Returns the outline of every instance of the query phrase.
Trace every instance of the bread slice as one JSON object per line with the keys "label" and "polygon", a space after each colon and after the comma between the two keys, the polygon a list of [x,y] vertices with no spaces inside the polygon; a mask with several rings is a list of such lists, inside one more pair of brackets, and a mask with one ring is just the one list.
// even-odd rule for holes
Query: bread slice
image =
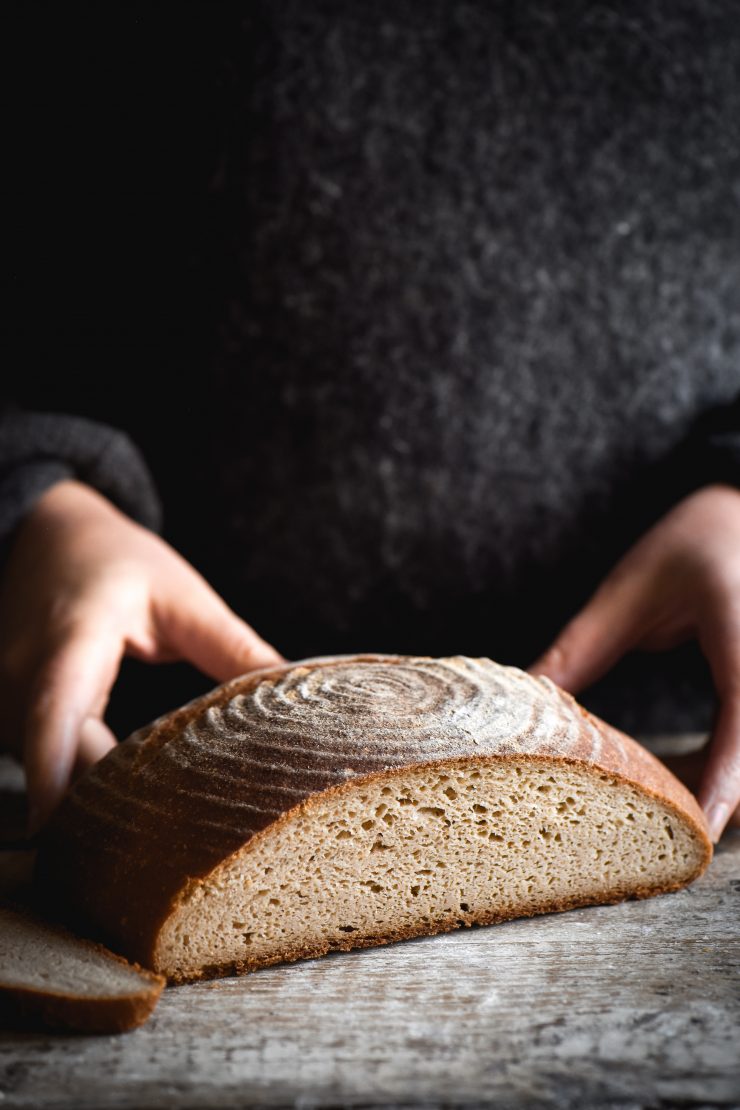
{"label": "bread slice", "polygon": [[166,982],[162,977],[132,965],[100,946],[81,939],[27,911],[8,907],[0,907],[0,1018],[4,1024],[105,1033],[124,1031],[142,1024],[152,1011]]}
{"label": "bread slice", "polygon": [[367,655],[316,659],[242,676],[157,721],[119,746],[73,788],[41,846],[38,875],[42,883],[67,895],[75,911],[101,929],[119,949],[177,981],[246,971],[274,963],[478,924],[678,889],[702,873],[713,852],[702,813],[689,792],[643,747],[594,717],[550,681],[483,659]]}

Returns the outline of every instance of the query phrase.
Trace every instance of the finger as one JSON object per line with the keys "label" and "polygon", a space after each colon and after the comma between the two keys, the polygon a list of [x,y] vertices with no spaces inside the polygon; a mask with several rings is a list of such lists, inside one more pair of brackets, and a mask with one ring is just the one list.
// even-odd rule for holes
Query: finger
{"label": "finger", "polygon": [[72,776],[74,780],[91,766],[95,764],[117,745],[116,736],[99,717],[88,717],[82,722],[79,733],[76,758]]}
{"label": "finger", "polygon": [[[679,755],[670,755],[662,756],[661,760],[676,777],[694,794],[698,794],[707,763],[707,748],[700,751]],[[738,806],[731,815],[728,824],[733,825],[740,825],[740,806]]]}
{"label": "finger", "polygon": [[615,583],[607,579],[581,611],[566,625],[552,645],[528,669],[530,673],[546,676],[563,688],[575,693],[589,686],[609,670],[623,655],[637,644],[641,638],[644,607],[640,589],[641,578],[632,576]]}
{"label": "finger", "polygon": [[121,646],[118,642],[101,644],[100,635],[78,635],[61,647],[44,666],[36,679],[24,731],[24,760],[29,798],[29,825],[34,832],[44,823],[65,792],[76,760],[82,725],[86,718],[101,715],[120,664]]}
{"label": "finger", "polygon": [[704,810],[712,839],[716,843],[740,802],[740,699],[722,703],[717,719],[698,796],[699,803]]}
{"label": "finger", "polygon": [[189,582],[189,588],[160,608],[156,616],[157,623],[169,649],[175,649],[177,653],[217,681],[224,681],[249,671],[286,662],[284,657],[235,614],[207,584],[195,576],[195,583]]}
{"label": "finger", "polygon": [[711,837],[717,842],[740,803],[740,630],[732,626],[732,606],[706,631],[702,630],[700,641],[709,663],[720,703],[707,754],[707,758],[698,795],[699,802],[706,815]]}

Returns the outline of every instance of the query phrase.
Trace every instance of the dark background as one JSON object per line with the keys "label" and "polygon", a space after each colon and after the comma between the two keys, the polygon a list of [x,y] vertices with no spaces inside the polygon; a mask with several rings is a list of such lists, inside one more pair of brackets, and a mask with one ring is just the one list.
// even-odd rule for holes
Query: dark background
{"label": "dark background", "polygon": [[[178,439],[207,405],[211,384],[209,362],[229,273],[224,248],[234,221],[219,186],[233,119],[234,42],[249,7],[223,4],[56,5],[35,3],[5,6],[1,19],[5,117],[3,136],[3,393],[28,409],[77,413],[128,430],[149,460],[156,457],[158,479],[168,490],[164,535],[202,570],[197,530],[179,530],[196,505],[202,536],[219,527],[208,519],[209,496],[196,444],[173,452],[170,463],[161,445]],[[212,684],[183,665],[153,668],[127,661],[108,718],[119,736]],[[696,668],[695,648],[686,648],[687,673]],[[326,650],[357,650],[361,645],[336,643]],[[695,697],[691,684],[681,696],[688,702]]]}
{"label": "dark background", "polygon": [[[163,455],[156,445],[183,424],[208,391],[207,362],[224,272],[218,258],[224,219],[215,183],[227,119],[223,105],[228,92],[227,44],[242,15],[227,4],[58,5],[34,3],[6,6],[0,19],[5,112],[3,135],[3,395],[32,410],[70,412],[127,429],[146,455]],[[129,662],[114,697],[109,718],[120,734],[211,684],[182,665],[153,669]],[[178,452],[179,475],[167,487],[181,492],[182,505],[170,504],[164,532],[178,547],[177,524],[200,476],[190,452]],[[190,559],[199,561],[191,541]]]}
{"label": "dark background", "polygon": [[218,162],[218,102],[220,51],[230,16],[217,6],[134,6],[30,4],[12,7],[3,18],[6,121],[4,150],[5,328],[12,390],[22,403],[66,406],[72,392],[85,411],[104,418],[130,414],[145,428],[154,371],[169,389],[167,408],[177,403],[188,363],[198,360],[192,344],[205,342],[213,296],[208,276],[209,221],[214,218],[209,187]]}

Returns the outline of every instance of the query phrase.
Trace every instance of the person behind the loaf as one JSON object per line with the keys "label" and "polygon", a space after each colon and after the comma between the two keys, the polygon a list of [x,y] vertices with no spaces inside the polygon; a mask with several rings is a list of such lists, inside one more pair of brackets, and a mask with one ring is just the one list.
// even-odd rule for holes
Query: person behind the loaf
{"label": "person behind the loaf", "polygon": [[[622,727],[665,732],[707,727],[709,670],[717,707],[697,786],[712,834],[718,839],[740,802],[740,209],[740,38],[730,0],[624,6],[462,3],[432,6],[405,0],[346,6],[260,5],[213,37],[224,59],[210,104],[221,147],[207,137],[177,195],[213,266],[200,274],[222,324],[210,354],[179,341],[164,366],[141,348],[101,384],[98,347],[65,379],[62,397],[19,379],[0,421],[0,532],[4,538],[0,609],[2,744],[24,758],[34,830],[45,822],[75,774],[115,744],[105,711],[123,659],[188,661],[215,682],[289,658],[348,651],[486,655],[546,674]],[[95,298],[99,275],[70,279],[67,307]],[[64,108],[65,74],[47,78],[66,120],[86,118]],[[148,278],[139,258],[126,276],[126,296]],[[77,224],[96,237],[87,190]],[[96,212],[103,225],[117,207],[104,192]],[[130,71],[129,54],[113,71],[112,86]],[[208,217],[189,198],[203,196],[210,180]],[[124,296],[117,327],[133,315]],[[158,249],[153,215],[147,250]]]}

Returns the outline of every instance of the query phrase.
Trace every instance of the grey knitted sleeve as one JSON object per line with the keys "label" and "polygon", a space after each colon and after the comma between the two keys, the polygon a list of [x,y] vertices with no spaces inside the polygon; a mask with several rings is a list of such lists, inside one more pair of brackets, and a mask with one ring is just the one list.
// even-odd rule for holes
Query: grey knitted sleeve
{"label": "grey knitted sleeve", "polygon": [[45,491],[60,480],[74,478],[91,486],[107,497],[129,516],[150,529],[159,530],[161,523],[161,507],[151,476],[138,449],[124,432],[80,417],[46,413],[32,413],[8,406],[0,410],[0,558],[5,555],[9,541],[16,527]]}

